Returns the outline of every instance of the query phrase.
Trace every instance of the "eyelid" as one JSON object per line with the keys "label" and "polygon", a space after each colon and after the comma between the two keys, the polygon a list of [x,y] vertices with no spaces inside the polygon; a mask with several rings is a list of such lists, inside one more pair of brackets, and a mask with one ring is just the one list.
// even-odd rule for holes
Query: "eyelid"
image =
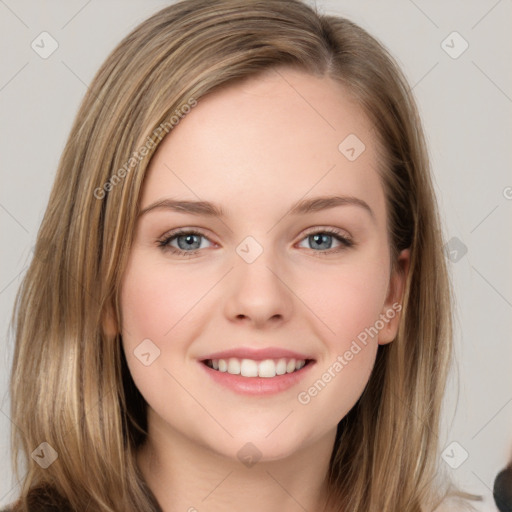
{"label": "eyelid", "polygon": [[336,235],[349,241],[353,241],[352,237],[347,231],[343,229],[330,226],[323,226],[314,226],[305,230],[302,235],[303,238],[312,234],[321,233],[326,233]]}
{"label": "eyelid", "polygon": [[325,257],[334,256],[348,249],[351,249],[357,245],[350,234],[344,230],[330,226],[315,226],[302,233],[299,243],[311,236],[315,234],[328,234],[337,240],[340,244],[337,248],[333,248],[326,250],[317,251],[313,249],[307,249],[309,254],[311,254],[317,257]]}
{"label": "eyelid", "polygon": [[204,249],[201,248],[189,251],[185,251],[170,245],[170,241],[180,236],[189,235],[194,235],[202,237],[206,239],[213,244],[218,245],[214,241],[199,228],[186,227],[182,227],[171,230],[167,232],[156,240],[156,244],[161,250],[166,251],[179,256],[190,256],[195,254]]}
{"label": "eyelid", "polygon": [[[296,244],[301,242],[310,236],[316,234],[327,234],[332,236],[337,239],[341,246],[335,249],[316,251],[313,249],[309,249],[310,253],[320,256],[327,256],[339,253],[342,249],[348,249],[356,245],[349,233],[342,229],[328,226],[312,226],[301,233],[301,237]],[[202,228],[184,227],[180,227],[169,231],[157,239],[156,243],[162,249],[177,255],[191,256],[205,249],[200,248],[189,251],[184,251],[168,244],[171,240],[183,235],[194,235],[202,237],[206,239],[213,244],[218,245],[210,237],[203,232]]]}
{"label": "eyelid", "polygon": [[204,228],[188,227],[181,227],[179,228],[171,229],[158,238],[158,242],[159,241],[167,239],[184,234],[193,234],[202,236],[210,240],[210,235],[205,234]]}

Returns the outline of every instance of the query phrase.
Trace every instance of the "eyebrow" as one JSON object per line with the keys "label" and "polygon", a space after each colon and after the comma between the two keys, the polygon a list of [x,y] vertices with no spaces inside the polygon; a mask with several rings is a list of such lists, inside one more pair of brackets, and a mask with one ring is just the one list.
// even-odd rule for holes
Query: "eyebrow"
{"label": "eyebrow", "polygon": [[[151,204],[139,212],[140,217],[152,211],[164,209],[182,213],[212,217],[224,218],[226,215],[222,207],[213,203],[206,201],[199,201],[177,200],[166,198]],[[375,221],[375,215],[371,208],[364,200],[351,196],[322,196],[314,198],[299,200],[286,214],[295,215],[301,215],[341,206],[357,206],[362,208],[367,211]]]}

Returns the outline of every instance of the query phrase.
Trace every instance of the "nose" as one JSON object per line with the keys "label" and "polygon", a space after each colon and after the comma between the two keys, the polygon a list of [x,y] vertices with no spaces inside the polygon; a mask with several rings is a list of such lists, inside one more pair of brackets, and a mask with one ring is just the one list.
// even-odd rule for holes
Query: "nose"
{"label": "nose", "polygon": [[293,307],[293,293],[287,284],[285,277],[269,251],[265,251],[253,264],[242,261],[237,262],[234,270],[230,273],[225,308],[225,313],[230,322],[249,325],[258,329],[273,328],[286,322],[291,318]]}

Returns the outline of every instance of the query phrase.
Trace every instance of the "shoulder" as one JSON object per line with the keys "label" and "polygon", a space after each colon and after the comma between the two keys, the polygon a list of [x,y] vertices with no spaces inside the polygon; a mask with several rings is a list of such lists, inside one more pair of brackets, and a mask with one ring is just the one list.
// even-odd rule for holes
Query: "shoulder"
{"label": "shoulder", "polygon": [[[26,498],[27,510],[31,512],[73,512],[68,502],[53,487],[45,485],[31,489]],[[21,503],[21,499],[20,499],[0,511],[1,512],[19,512],[22,508]]]}

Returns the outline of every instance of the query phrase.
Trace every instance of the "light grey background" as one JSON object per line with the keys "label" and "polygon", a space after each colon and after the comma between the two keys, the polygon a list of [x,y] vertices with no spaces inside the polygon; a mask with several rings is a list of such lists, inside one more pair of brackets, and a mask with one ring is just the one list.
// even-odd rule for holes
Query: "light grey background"
{"label": "light grey background", "polygon": [[[512,455],[512,277],[512,196],[511,149],[512,137],[511,36],[512,5],[510,0],[450,1],[403,0],[385,1],[317,0],[321,11],[343,15],[360,24],[387,45],[403,67],[418,100],[429,142],[446,239],[457,238],[451,247],[450,265],[458,304],[456,321],[458,373],[454,373],[447,398],[442,447],[447,447],[446,460],[457,466],[468,452],[468,459],[450,473],[466,490],[485,495],[479,510],[496,511],[491,494],[494,477]],[[0,506],[13,500],[18,492],[9,466],[9,400],[7,382],[14,344],[8,326],[16,290],[31,258],[31,250],[46,205],[59,158],[82,97],[96,70],[121,38],[145,18],[171,2],[152,0],[76,0],[58,1],[0,0],[0,55],[1,166],[0,212],[1,232],[0,303]],[[58,48],[47,60],[40,57],[30,45],[45,30],[58,42]],[[467,41],[469,48],[454,59]]]}

